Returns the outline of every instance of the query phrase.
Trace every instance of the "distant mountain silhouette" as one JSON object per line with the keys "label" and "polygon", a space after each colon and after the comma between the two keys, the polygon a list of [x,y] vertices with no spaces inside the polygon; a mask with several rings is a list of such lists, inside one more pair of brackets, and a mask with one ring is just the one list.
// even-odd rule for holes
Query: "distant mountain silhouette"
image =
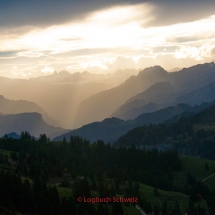
{"label": "distant mountain silhouette", "polygon": [[[184,68],[177,72],[173,72],[169,73],[159,66],[147,68],[140,72],[137,76],[133,76],[117,87],[99,93],[88,98],[81,102],[80,106],[79,106],[75,122],[75,127],[95,121],[99,121],[110,116],[118,117],[124,114],[132,108],[137,108],[145,106],[147,103],[152,102],[158,105],[162,104],[162,107],[166,107],[172,103],[177,97],[184,95],[201,88],[209,84],[215,80],[215,66],[213,62],[212,63],[208,63],[196,65],[188,68]],[[164,86],[160,87],[161,91],[158,89],[160,88],[155,86],[159,82],[170,82]],[[143,100],[141,101],[135,101],[127,106],[126,107],[122,106],[129,102],[129,99],[136,100]],[[165,92],[165,86],[166,88],[166,92],[162,94],[163,89]],[[155,84],[154,88],[151,86]],[[142,96],[137,94],[141,94],[145,96]],[[199,100],[198,103],[203,101]],[[124,118],[128,118],[126,115]]]}
{"label": "distant mountain silhouette", "polygon": [[42,114],[42,116],[45,122],[51,125],[58,126],[60,125],[57,122],[50,118],[48,114],[40,107],[35,103],[24,100],[18,100],[18,101],[6,99],[3,95],[0,95],[0,112],[6,114],[13,114],[29,112],[36,112]]}
{"label": "distant mountain silhouette", "polygon": [[[124,120],[129,120],[137,118],[137,117],[143,113],[149,113],[154,112],[162,108],[163,107],[162,105],[158,105],[152,102],[148,103],[147,104],[142,106],[142,103],[141,106],[137,105],[136,104],[137,100],[134,104],[134,102],[132,102],[135,106],[135,107],[130,109],[126,112],[121,114],[119,113],[115,116],[117,117]],[[115,115],[114,113],[113,116]]]}
{"label": "distant mountain silhouette", "polygon": [[[140,114],[146,112],[151,112],[172,105],[179,103],[189,103],[188,100],[192,101],[191,105],[199,104],[203,101],[211,101],[213,92],[207,97],[206,94],[199,96],[198,93],[192,96],[191,93],[201,89],[215,81],[215,67],[214,63],[201,64],[187,68],[184,68],[177,72],[171,72],[169,73],[159,66],[150,67],[143,70],[137,75],[131,76],[131,74],[136,74],[137,70],[119,70],[112,74],[92,74],[87,72],[70,74],[69,72],[63,71],[49,75],[28,80],[20,79],[12,79],[0,77],[0,94],[12,100],[24,100],[35,103],[40,107],[55,121],[62,127],[67,128],[77,128],[89,123],[102,120],[109,117],[121,117],[124,119],[134,119]],[[43,113],[42,114],[44,119],[48,122]],[[38,110],[31,110],[37,112],[41,112]]]}
{"label": "distant mountain silhouette", "polygon": [[[79,103],[90,96],[103,90],[109,89],[109,84],[95,83],[86,83],[78,86],[66,84],[56,84],[34,80],[11,79],[7,78],[0,77],[0,95],[4,95],[5,98],[9,98],[12,100],[21,100],[30,101],[36,103],[40,107],[54,120],[62,127],[69,128],[73,127],[73,123]],[[34,111],[39,112],[39,109]]]}
{"label": "distant mountain silhouette", "polygon": [[100,122],[96,122],[85,125],[80,128],[61,135],[52,139],[55,141],[62,141],[65,136],[68,141],[70,139],[71,135],[75,136],[76,135],[81,136],[84,138],[88,139],[92,142],[96,141],[97,139],[101,139],[105,142],[113,142],[130,130],[136,127],[143,125],[150,124],[148,123],[157,124],[169,120],[176,116],[180,115],[184,113],[196,113],[214,104],[215,102],[210,103],[203,103],[199,106],[197,105],[193,107],[189,105],[185,104],[179,104],[175,106],[171,106],[151,113],[144,113],[140,115],[140,116],[133,120],[129,120],[125,121],[120,119],[114,118],[108,118]]}
{"label": "distant mountain silhouette", "polygon": [[97,83],[109,85],[109,88],[114,87],[122,83],[131,76],[134,75],[138,74],[138,71],[134,69],[126,69],[124,70],[117,70],[117,71],[113,73],[103,74],[97,74],[91,73],[86,71],[82,72],[71,73],[67,71],[60,71],[59,73],[55,72],[52,74],[35,78],[31,78],[30,80],[44,82],[46,82],[59,85],[60,84],[79,85],[85,84],[88,83]]}
{"label": "distant mountain silhouette", "polygon": [[117,117],[123,119],[133,119],[145,112],[153,112],[163,107],[166,107],[173,101],[177,94],[175,87],[168,82],[158,82],[149,87],[148,89],[134,96],[128,100],[114,112],[111,116],[112,117]]}
{"label": "distant mountain silhouette", "polygon": [[77,114],[75,123],[75,127],[78,127],[84,124],[90,123],[90,122],[102,120],[106,118],[112,114],[114,110],[125,102],[130,98],[135,95],[145,90],[157,82],[168,81],[169,75],[164,69],[159,66],[155,66],[146,69],[142,71],[136,76],[131,77],[122,84],[117,87],[104,91],[92,96],[85,100],[81,102],[80,106],[79,106]]}
{"label": "distant mountain silhouette", "polygon": [[[199,104],[203,102],[210,102],[215,99],[214,92],[215,92],[212,82],[215,77],[214,68],[214,63],[209,63],[211,64],[206,64],[194,66],[183,70],[179,72],[169,74],[170,77],[169,82],[164,82],[156,83],[143,92],[136,95],[127,100],[124,104],[117,108],[110,116],[113,117],[117,117],[123,119],[133,119],[142,113],[151,112],[171,105],[175,105],[179,103],[184,103],[192,105]],[[205,86],[201,86],[206,83],[208,84]]]}
{"label": "distant mountain silhouette", "polygon": [[[138,73],[138,71],[134,69],[127,69],[125,70],[119,70],[111,74],[94,74],[87,72],[78,72],[72,74],[66,71],[56,72],[50,75],[33,78],[28,79],[30,80],[22,79],[12,79],[0,77],[0,95],[4,95],[7,99],[8,98],[15,100],[25,100],[29,101],[34,102],[44,110],[54,120],[62,127],[67,128],[74,128],[74,122],[76,115],[77,110],[79,105],[81,101],[93,95],[116,86],[124,82],[128,78],[132,75]],[[39,112],[37,109],[35,112]]]}
{"label": "distant mountain silhouette", "polygon": [[6,134],[2,136],[1,138],[4,138],[5,135],[9,138],[18,139],[20,139],[21,136],[14,132],[12,132],[7,134]]}
{"label": "distant mountain silhouette", "polygon": [[174,103],[182,103],[180,102],[186,103],[191,105],[200,104],[202,102],[210,102],[214,100],[215,98],[215,82],[213,82],[199,89],[189,93],[181,96],[177,98],[176,99]]}
{"label": "distant mountain silhouette", "polygon": [[171,84],[179,86],[177,87],[182,89],[180,90],[183,92],[191,92],[207,85],[215,81],[215,66],[214,62],[211,63],[199,64],[188,68],[184,68],[181,70],[177,72],[169,73],[169,74],[171,78]]}
{"label": "distant mountain silhouette", "polygon": [[11,114],[3,116],[0,116],[0,136],[2,136],[5,134],[12,133],[10,132],[20,133],[23,131],[27,131],[32,135],[38,138],[40,134],[44,134],[44,133],[49,137],[51,138],[57,135],[64,133],[70,130],[63,129],[59,127],[55,127],[47,124],[43,121],[42,116],[41,114],[37,113],[23,113],[19,114]]}

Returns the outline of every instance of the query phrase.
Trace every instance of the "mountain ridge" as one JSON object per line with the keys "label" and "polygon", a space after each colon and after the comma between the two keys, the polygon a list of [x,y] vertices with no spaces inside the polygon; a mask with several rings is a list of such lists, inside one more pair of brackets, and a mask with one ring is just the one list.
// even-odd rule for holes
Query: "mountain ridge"
{"label": "mountain ridge", "polygon": [[49,124],[55,126],[59,126],[59,124],[55,121],[49,117],[48,113],[47,113],[40,107],[34,102],[32,102],[25,100],[11,100],[6,98],[2,95],[0,95],[0,112],[4,114],[13,114],[29,112],[37,112],[41,114],[42,114],[44,120]]}
{"label": "mountain ridge", "polygon": [[[75,127],[79,127],[81,124],[85,124],[89,123],[93,121],[99,121],[110,116],[115,109],[121,104],[123,104],[126,100],[140,92],[145,90],[153,84],[160,81],[168,81],[168,73],[160,66],[153,67],[147,68],[139,73],[137,76],[132,76],[129,78],[122,84],[116,87],[99,93],[89,97],[81,102],[76,116]],[[150,71],[157,75],[151,75]]]}
{"label": "mountain ridge", "polygon": [[32,135],[38,138],[40,134],[46,133],[47,136],[51,138],[55,136],[65,132],[68,131],[68,130],[53,126],[48,124],[43,121],[41,113],[31,112],[33,113],[29,113],[9,114],[4,116],[0,116],[0,136],[2,136],[5,134],[13,132],[17,133],[21,133],[23,131],[27,131]]}
{"label": "mountain ridge", "polygon": [[[157,105],[157,109],[167,107],[171,105],[175,105],[179,103],[186,103],[192,105],[199,104],[204,101],[209,102],[213,101],[215,98],[213,95],[213,90],[211,90],[210,95],[208,95],[202,91],[210,85],[214,78],[215,79],[214,67],[214,63],[209,63],[203,64],[196,65],[192,67],[186,68],[178,72],[168,73],[169,77],[169,82],[158,82],[154,84],[147,89],[140,93],[130,98],[123,104],[113,111],[110,117],[117,117],[123,119],[133,119],[142,113],[147,112],[147,104],[154,103],[155,105],[153,110],[156,110]],[[189,98],[185,99],[185,97],[189,95],[189,93],[192,94]],[[197,94],[203,94],[201,97]],[[198,91],[194,96],[193,94],[197,91]],[[202,82],[206,84],[204,86]],[[186,87],[183,86],[186,85]]]}
{"label": "mountain ridge", "polygon": [[161,109],[152,113],[144,113],[139,116],[133,120],[129,120],[125,121],[114,117],[105,119],[100,122],[94,122],[83,126],[79,128],[69,132],[53,138],[53,141],[62,141],[64,137],[68,140],[70,139],[71,135],[76,136],[81,136],[84,138],[88,139],[92,142],[98,141],[96,139],[102,139],[105,143],[109,142],[113,143],[115,141],[121,136],[130,130],[136,127],[149,124],[149,123],[156,124],[166,121],[170,120],[171,118],[184,113],[195,113],[204,109],[214,104],[215,104],[215,100],[211,103],[202,103],[201,105],[197,105],[193,107],[187,104],[180,104]]}

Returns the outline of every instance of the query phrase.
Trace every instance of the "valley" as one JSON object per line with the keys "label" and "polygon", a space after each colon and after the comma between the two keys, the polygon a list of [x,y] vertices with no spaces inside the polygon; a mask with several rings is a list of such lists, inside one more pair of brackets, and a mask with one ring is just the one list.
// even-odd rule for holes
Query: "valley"
{"label": "valley", "polygon": [[[116,86],[107,90],[106,85],[99,89],[100,84],[88,83],[81,85],[73,85],[73,78],[66,72],[55,74],[51,77],[23,81],[21,86],[17,92],[5,93],[7,88],[21,83],[17,80],[5,80],[1,92],[5,94],[0,97],[0,168],[3,184],[7,177],[18,185],[20,189],[28,193],[29,208],[13,200],[12,196],[16,189],[10,184],[6,183],[10,188],[10,195],[2,194],[1,198],[8,198],[13,206],[12,210],[8,207],[6,200],[2,201],[1,208],[2,213],[33,214],[31,213],[47,214],[125,214],[129,215],[138,214],[157,214],[161,213],[166,215],[185,214],[212,214],[214,209],[213,200],[215,201],[214,185],[215,157],[215,129],[214,122],[215,106],[213,70],[214,63],[199,65],[176,72],[168,73],[162,68],[157,66],[146,69]],[[135,198],[139,201],[135,203],[119,202],[99,203],[83,202],[84,198],[106,198],[119,199]],[[31,84],[40,83],[33,91],[29,89],[29,95],[23,93]],[[194,75],[204,70],[204,75],[193,80]],[[74,129],[75,121],[80,118],[79,128]],[[23,95],[31,96],[31,100],[21,100]],[[55,81],[58,76],[62,77],[62,81],[58,85]],[[19,195],[20,201],[27,201],[25,196]],[[61,122],[67,123],[70,129],[65,129]],[[47,102],[54,105],[48,108],[43,105]],[[35,98],[41,99],[40,106],[35,102]],[[44,93],[45,86],[50,86],[49,91]],[[67,113],[66,109],[73,114],[73,119]],[[69,82],[64,83],[64,75]]]}
{"label": "valley", "polygon": [[62,0],[58,1],[42,0],[14,0],[0,1],[0,215],[215,215],[215,27],[215,0],[198,1],[194,0],[173,1],[169,0],[116,0],[112,1],[90,0]]}

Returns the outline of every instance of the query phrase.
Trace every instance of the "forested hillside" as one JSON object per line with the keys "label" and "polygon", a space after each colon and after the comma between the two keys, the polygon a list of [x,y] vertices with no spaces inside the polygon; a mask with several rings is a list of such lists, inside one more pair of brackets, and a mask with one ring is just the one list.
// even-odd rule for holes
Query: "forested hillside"
{"label": "forested hillside", "polygon": [[[13,214],[18,212],[22,214],[88,214],[109,214],[113,215],[124,214],[130,215],[139,213],[135,206],[139,207],[148,214],[152,213],[157,214],[174,215],[180,211],[191,213],[198,212],[204,214],[213,210],[214,205],[211,200],[215,200],[215,194],[211,191],[203,184],[195,179],[195,175],[187,175],[187,182],[181,186],[177,186],[179,175],[185,175],[183,163],[176,150],[169,150],[161,152],[156,149],[152,150],[143,150],[135,148],[133,144],[130,148],[121,148],[116,149],[109,144],[105,145],[102,140],[93,143],[76,136],[71,136],[70,141],[56,142],[52,142],[47,138],[45,134],[41,134],[39,139],[35,140],[28,132],[22,132],[20,139],[7,138],[6,136],[0,140],[0,148],[2,149],[0,153],[1,183],[1,210],[2,214]],[[109,197],[108,203],[97,202],[95,205],[90,202],[95,201],[96,197],[102,199]],[[131,198],[129,203],[123,202],[127,198]],[[163,135],[156,130],[158,137]],[[187,185],[191,187],[191,190],[187,189]],[[118,199],[118,203],[113,202]],[[119,200],[120,197],[125,199]],[[152,134],[148,133],[148,137]],[[154,132],[152,136],[155,137]],[[176,194],[178,198],[174,197]],[[176,172],[178,177],[175,176]]]}
{"label": "forested hillside", "polygon": [[198,156],[215,160],[215,107],[214,105],[210,107],[197,114],[184,113],[177,116],[168,122],[156,125],[152,124],[138,127],[129,131],[124,135],[119,138],[114,144],[115,147],[130,147],[133,143],[136,147],[145,148],[152,146],[149,148],[155,148],[163,145],[167,145],[169,149],[170,148],[178,149],[180,153],[184,155],[194,156]]}

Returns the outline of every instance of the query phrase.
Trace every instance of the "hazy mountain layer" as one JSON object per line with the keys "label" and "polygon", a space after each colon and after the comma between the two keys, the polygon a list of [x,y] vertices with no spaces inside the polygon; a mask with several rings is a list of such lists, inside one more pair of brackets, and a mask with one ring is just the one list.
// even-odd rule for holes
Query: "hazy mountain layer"
{"label": "hazy mountain layer", "polygon": [[14,100],[25,100],[29,101],[34,102],[38,105],[53,119],[58,122],[61,127],[69,128],[73,128],[73,123],[79,103],[90,96],[101,91],[109,88],[109,85],[98,83],[87,83],[83,85],[78,86],[68,85],[56,85],[51,83],[32,80],[12,79],[0,77],[0,94],[4,95],[7,98]]}
{"label": "hazy mountain layer", "polygon": [[180,104],[159,110],[155,112],[151,113],[146,113],[142,114],[134,120],[129,120],[125,121],[120,119],[114,118],[109,118],[102,121],[98,122],[91,123],[80,128],[69,132],[57,137],[52,140],[56,141],[63,140],[64,136],[68,141],[72,135],[78,135],[90,140],[92,142],[98,140],[96,139],[101,139],[105,142],[113,142],[130,130],[141,125],[145,125],[150,123],[155,124],[163,122],[169,120],[173,117],[179,115],[183,113],[195,113],[204,109],[214,104],[215,102],[212,103],[202,103],[201,105],[192,107],[192,106],[185,104]]}
{"label": "hazy mountain layer", "polygon": [[214,100],[215,98],[215,82],[213,82],[199,89],[187,94],[181,96],[177,98],[176,97],[175,103],[182,103],[180,102],[186,103],[191,105],[200,104],[202,102],[210,102]]}
{"label": "hazy mountain layer", "polygon": [[[96,93],[109,89],[116,86],[121,83],[133,74],[137,74],[137,70],[127,69],[129,70],[119,70],[112,74],[92,74],[88,72],[78,73],[72,74],[66,71],[36,78],[33,78],[29,80],[16,79],[12,79],[0,77],[0,93],[6,97],[15,100],[27,100],[35,103],[41,107],[44,111],[48,113],[50,117],[56,121],[61,127],[70,128],[74,127],[73,123],[76,115],[77,109],[81,101]],[[31,110],[37,112],[41,112],[38,110]]]}
{"label": "hazy mountain layer", "polygon": [[[166,107],[171,104],[175,104],[174,100],[197,90],[211,83],[215,80],[215,67],[214,63],[206,63],[208,64],[197,65],[189,68],[185,68],[177,72],[173,72],[169,73],[159,66],[151,67],[143,70],[136,76],[132,76],[123,83],[116,87],[110,88],[117,85],[112,81],[117,75],[120,77],[130,76],[133,70],[126,70],[118,71],[113,74],[107,75],[108,78],[104,78],[106,75],[99,75],[95,76],[86,72],[73,75],[65,71],[44,77],[28,80],[0,78],[0,93],[7,98],[15,100],[25,100],[34,102],[46,112],[53,119],[62,127],[67,128],[76,128],[95,121],[101,121],[110,116],[122,117],[125,119],[134,118],[143,111],[150,111],[150,103],[154,103],[151,111],[161,107]],[[198,103],[204,101],[204,98],[199,96],[192,104]],[[129,101],[130,104],[125,107],[120,107]],[[88,83],[94,79],[95,83]],[[120,112],[115,114],[116,110]],[[159,82],[164,82],[163,84]],[[179,98],[179,103],[181,103]]]}
{"label": "hazy mountain layer", "polygon": [[[202,88],[201,78],[203,83],[209,83],[214,80],[210,78],[215,76],[214,69],[214,64],[209,64],[199,65],[185,69],[181,72],[173,73],[169,74],[171,83],[165,82],[156,83],[143,92],[136,95],[127,100],[124,104],[116,109],[111,115],[111,117],[115,117],[123,119],[133,119],[142,113],[148,112],[152,112],[161,108],[180,103],[185,103],[193,105],[198,104],[202,102],[210,102],[214,100],[213,92],[215,92],[212,88],[212,86],[205,86]],[[199,89],[191,92],[194,88]],[[196,79],[196,75],[201,77],[199,80],[198,76]],[[183,83],[187,83],[185,88]],[[178,76],[178,80],[174,77]],[[184,75],[187,79],[183,78]]]}
{"label": "hazy mountain layer", "polygon": [[[12,132],[7,134],[6,133],[7,137],[7,138],[20,139],[21,135],[16,134],[18,133]],[[5,134],[4,136],[3,136],[0,138],[4,138]]]}
{"label": "hazy mountain layer", "polygon": [[[75,123],[76,127],[95,121],[99,121],[110,116],[116,116],[112,115],[116,110],[119,111],[120,106],[124,104],[128,100],[140,93],[137,97],[141,97],[142,102],[142,106],[150,102],[161,104],[165,107],[173,101],[179,96],[184,95],[205,86],[215,80],[215,67],[214,63],[207,63],[194,66],[189,68],[185,68],[177,72],[169,73],[159,66],[150,67],[142,71],[136,76],[132,76],[126,81],[122,84],[115,88],[98,93],[81,102],[78,111]],[[168,85],[159,87],[155,86],[151,88],[149,87],[158,82],[168,82],[172,85]],[[121,111],[117,116],[123,114],[125,110],[130,111],[129,107],[124,109],[121,114]],[[141,102],[137,101],[138,107],[140,107],[140,103]],[[135,105],[130,104],[133,109]],[[161,93],[164,89],[164,94]],[[160,91],[161,87],[163,89]],[[180,94],[176,94],[180,92]]]}
{"label": "hazy mountain layer", "polygon": [[168,81],[169,77],[168,73],[164,69],[159,66],[154,66],[156,67],[151,67],[146,69],[141,72],[136,76],[131,77],[122,84],[117,87],[104,91],[92,96],[85,100],[81,102],[80,106],[79,106],[75,123],[76,127],[95,121],[99,121],[105,118],[110,116],[116,108],[123,104],[126,101],[133,96],[145,90],[157,82]]}
{"label": "hazy mountain layer", "polygon": [[85,71],[81,73],[80,72],[74,73],[72,74],[67,71],[62,71],[58,73],[56,72],[50,75],[37,77],[38,78],[32,78],[29,80],[34,80],[43,82],[47,82],[58,85],[61,84],[66,85],[64,84],[75,85],[81,85],[87,83],[100,83],[107,84],[111,87],[117,86],[118,85],[122,83],[131,76],[133,75],[137,75],[138,71],[134,69],[127,69],[123,70],[119,70],[113,73],[103,74],[95,74]]}
{"label": "hazy mountain layer", "polygon": [[[215,98],[215,84],[214,82],[199,89],[192,92],[186,94],[185,92],[181,93],[179,88],[177,93],[173,86],[168,83],[157,83],[155,84],[145,91],[133,97],[126,102],[111,115],[111,117],[115,117],[126,120],[129,119],[133,119],[140,115],[140,114],[149,112],[153,112],[161,108],[167,107],[169,105],[174,105],[180,103],[184,103],[192,105],[200,104],[203,102],[212,102]],[[157,87],[157,92],[153,90]],[[156,104],[153,102],[157,102]]]}
{"label": "hazy mountain layer", "polygon": [[159,82],[154,84],[146,90],[145,91],[134,96],[128,100],[114,112],[111,116],[111,117],[115,117],[123,119],[134,119],[141,114],[145,112],[152,112],[158,110],[159,108],[166,107],[174,100],[177,94],[177,90],[175,86],[172,85],[168,82]]}
{"label": "hazy mountain layer", "polygon": [[36,104],[33,102],[22,100],[14,101],[16,100],[11,100],[4,98],[1,94],[0,96],[0,112],[6,114],[13,114],[29,112],[36,112],[41,114],[45,122],[51,125],[58,126],[59,126],[57,122],[50,118],[46,112]]}
{"label": "hazy mountain layer", "polygon": [[40,134],[45,134],[49,137],[51,138],[57,135],[64,133],[69,130],[59,128],[61,127],[56,127],[46,124],[42,118],[42,115],[38,113],[23,113],[19,114],[13,114],[2,116],[0,116],[0,136],[13,132],[20,134],[23,131],[27,131],[32,135],[38,138]]}
{"label": "hazy mountain layer", "polygon": [[[112,118],[114,116],[121,119],[125,120],[129,120],[137,118],[138,116],[144,113],[149,113],[154,112],[164,107],[163,106],[163,105],[160,104],[160,105],[153,103],[152,102],[148,103],[147,104],[142,106],[142,103],[141,106],[135,104],[137,103],[131,102],[136,106],[130,109],[126,112],[121,114],[122,113],[117,113],[117,116],[114,112],[114,114],[112,114]],[[142,101],[141,99],[140,103]],[[137,102],[139,102],[138,100]]]}

